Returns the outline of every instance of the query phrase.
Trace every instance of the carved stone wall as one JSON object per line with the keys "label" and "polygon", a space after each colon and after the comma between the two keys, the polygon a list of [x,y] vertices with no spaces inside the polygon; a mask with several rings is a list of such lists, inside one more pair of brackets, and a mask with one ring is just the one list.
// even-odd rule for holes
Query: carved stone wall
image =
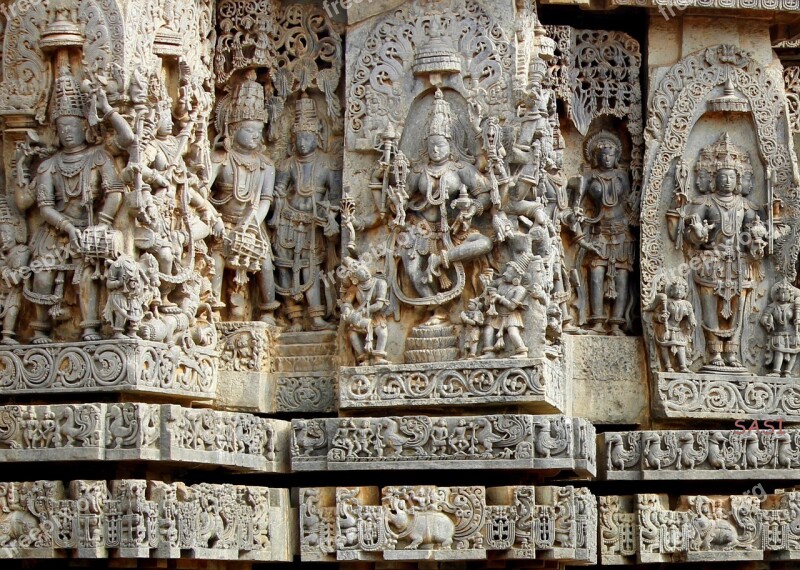
{"label": "carved stone wall", "polygon": [[0,0],[0,460],[12,482],[0,483],[0,555],[10,568],[70,568],[109,558],[119,567],[253,568],[261,562],[352,564],[385,570],[635,564],[763,562],[763,567],[798,558],[795,489],[769,493],[800,470],[800,182],[800,10],[789,1],[717,0],[406,0]]}

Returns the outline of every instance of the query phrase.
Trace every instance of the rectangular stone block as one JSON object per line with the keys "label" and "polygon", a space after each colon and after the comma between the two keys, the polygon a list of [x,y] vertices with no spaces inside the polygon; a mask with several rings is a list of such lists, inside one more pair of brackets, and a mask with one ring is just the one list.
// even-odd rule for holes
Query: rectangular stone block
{"label": "rectangular stone block", "polygon": [[376,418],[338,418],[292,420],[292,469],[296,471],[452,469],[521,469],[553,472],[570,471],[581,477],[593,477],[596,470],[593,426],[586,420],[561,416],[505,415],[455,417],[391,416]]}
{"label": "rectangular stone block", "polygon": [[255,415],[163,404],[115,403],[43,406],[0,406],[0,462],[58,461],[87,461],[92,460],[181,462],[203,465],[212,464],[239,470],[265,473],[289,471],[290,422],[259,417]]}
{"label": "rectangular stone block", "polygon": [[566,407],[566,385],[563,368],[559,360],[543,359],[505,359],[469,360],[438,363],[344,367],[339,368],[339,409],[343,411],[359,411],[392,407],[413,409],[434,407],[492,405],[512,405],[521,410],[537,413],[561,413]]}
{"label": "rectangular stone block", "polygon": [[529,560],[540,558],[578,564],[596,563],[597,517],[595,499],[588,490],[571,487],[540,487],[522,486],[485,488],[480,486],[444,487],[422,485],[384,487],[380,492],[374,487],[313,488],[300,490],[300,536],[302,561],[405,561],[409,562],[486,560],[487,558]]}
{"label": "rectangular stone block", "polygon": [[64,485],[56,481],[39,481],[27,483],[0,483],[8,508],[0,512],[0,558],[50,558],[69,554],[78,559],[127,558],[172,558],[187,557],[208,560],[242,560],[272,562],[291,562],[295,551],[296,512],[291,509],[288,490],[238,485],[186,484],[139,480],[94,481],[77,480],[70,482],[68,495]]}
{"label": "rectangular stone block", "polygon": [[789,560],[799,557],[798,533],[794,530],[799,522],[800,491],[795,488],[776,491],[773,495],[681,496],[672,501],[665,494],[640,494],[633,496],[607,496],[599,498],[600,518],[600,535],[603,539],[601,551],[601,563],[605,565],[692,562],[698,563],[773,560]]}
{"label": "rectangular stone block", "polygon": [[796,404],[800,399],[800,387],[796,378],[764,377],[750,375],[674,373],[656,373],[654,413],[661,418],[716,419],[733,421],[738,419],[781,420],[792,422],[800,421],[800,410]]}
{"label": "rectangular stone block", "polygon": [[584,417],[596,424],[640,424],[646,421],[649,413],[648,394],[649,390],[644,343],[640,337],[619,337],[584,335],[564,335],[564,347],[566,376],[571,387],[571,410],[566,413],[580,417]]}
{"label": "rectangular stone block", "polygon": [[683,430],[624,432],[608,432],[598,436],[599,472],[601,478],[608,480],[697,480],[704,479],[759,480],[792,479],[800,465],[800,429],[771,427],[760,430]]}
{"label": "rectangular stone block", "polygon": [[169,347],[165,344],[135,339],[115,339],[95,342],[75,342],[6,346],[0,347],[0,394],[17,394],[136,393],[144,393],[210,401],[215,395],[217,376],[217,353],[199,346],[194,348],[191,357],[177,346]]}

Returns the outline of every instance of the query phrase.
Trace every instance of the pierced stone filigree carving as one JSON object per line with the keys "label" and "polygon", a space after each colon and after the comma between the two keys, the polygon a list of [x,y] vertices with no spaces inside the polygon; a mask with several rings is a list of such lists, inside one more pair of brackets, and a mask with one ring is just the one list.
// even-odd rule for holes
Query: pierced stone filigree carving
{"label": "pierced stone filigree carving", "polygon": [[600,497],[600,535],[602,539],[600,558],[603,564],[616,564],[688,562],[700,563],[751,560],[779,560],[796,558],[799,543],[796,532],[798,493],[796,489],[778,490],[775,495],[681,496],[674,510],[670,509],[668,495],[650,494]]}

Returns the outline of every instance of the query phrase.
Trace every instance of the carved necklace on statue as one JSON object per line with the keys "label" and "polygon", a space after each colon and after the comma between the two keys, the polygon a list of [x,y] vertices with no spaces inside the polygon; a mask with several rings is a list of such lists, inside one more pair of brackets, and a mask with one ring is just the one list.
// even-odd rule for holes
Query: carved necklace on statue
{"label": "carved necklace on statue", "polygon": [[431,205],[436,206],[443,204],[447,197],[444,187],[442,179],[446,173],[450,171],[450,162],[438,165],[427,164],[425,168],[426,180],[427,184],[426,195],[427,202]]}
{"label": "carved necklace on statue", "polygon": [[233,195],[236,200],[243,203],[249,203],[254,201],[254,197],[259,196],[260,190],[253,188],[253,174],[261,164],[260,156],[248,156],[238,152],[231,151],[231,161],[234,166],[233,171],[234,182],[233,187]]}
{"label": "carved necklace on statue", "polygon": [[[57,156],[57,165],[58,171],[61,175],[64,185],[64,192],[68,198],[75,198],[83,194],[85,183],[82,174],[89,159],[89,153],[85,153],[86,147],[83,146],[70,152],[64,151]],[[87,202],[87,197],[82,195],[83,202]]]}
{"label": "carved necklace on statue", "polygon": [[[316,179],[315,173],[316,165],[313,155],[308,155],[306,156],[300,156],[296,158],[297,162],[297,169],[296,192],[298,195],[305,198],[313,196],[316,188],[314,183]],[[305,165],[311,164],[310,172],[308,176],[311,180],[310,184],[307,183],[306,178],[307,178]]]}
{"label": "carved necklace on statue", "polygon": [[57,163],[59,171],[65,177],[71,178],[77,175],[83,168],[88,158],[87,153],[82,152],[87,148],[83,145],[81,148],[70,151],[62,151],[57,157]]}
{"label": "carved necklace on statue", "polygon": [[739,207],[741,202],[738,196],[734,195],[726,196],[722,196],[714,193],[711,197],[720,210],[720,230],[723,235],[730,237],[735,235],[739,222],[738,217]]}
{"label": "carved necklace on statue", "polygon": [[617,175],[616,171],[613,170],[609,171],[603,171],[595,172],[594,175],[602,184],[602,196],[603,206],[608,207],[613,207],[617,205],[619,200],[618,190],[615,183],[617,180]]}

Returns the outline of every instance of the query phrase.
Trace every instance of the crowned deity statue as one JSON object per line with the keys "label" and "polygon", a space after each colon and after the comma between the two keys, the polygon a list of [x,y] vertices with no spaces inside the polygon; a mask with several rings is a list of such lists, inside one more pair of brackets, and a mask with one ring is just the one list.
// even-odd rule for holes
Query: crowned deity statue
{"label": "crowned deity statue", "polygon": [[[450,106],[438,88],[428,120],[425,151],[421,160],[411,168],[406,186],[409,198],[406,202],[404,225],[395,224],[396,229],[391,238],[396,247],[391,247],[400,258],[397,267],[390,268],[389,277],[393,293],[405,304],[427,307],[433,311],[424,324],[434,326],[444,323],[447,318],[444,305],[462,294],[466,280],[464,262],[484,258],[493,248],[492,240],[477,229],[473,223],[490,212],[491,202],[489,188],[486,180],[475,166],[459,159],[452,144],[452,132],[453,118]],[[403,276],[408,280],[413,291],[404,291]]]}
{"label": "crowned deity statue", "polygon": [[626,317],[631,299],[629,278],[633,268],[636,245],[630,227],[629,197],[631,190],[629,172],[619,165],[623,145],[618,136],[608,131],[600,131],[587,139],[584,150],[589,167],[583,178],[573,206],[577,242],[582,249],[579,264],[586,268],[588,287],[588,320],[592,333],[624,336],[623,328],[628,322]]}
{"label": "crowned deity statue", "polygon": [[186,280],[192,260],[182,260],[188,241],[192,240],[195,249],[205,250],[204,239],[213,233],[215,237],[222,238],[225,230],[221,217],[203,194],[199,178],[191,172],[185,158],[190,152],[190,141],[197,118],[185,113],[183,127],[178,135],[174,135],[173,102],[160,80],[153,76],[156,86],[150,98],[155,111],[153,120],[144,116],[147,111],[143,101],[137,101],[134,129],[113,109],[102,91],[96,91],[96,104],[104,119],[109,121],[117,134],[116,144],[129,152],[130,160],[120,176],[132,190],[128,196],[137,223],[134,232],[134,241],[140,251],[154,256],[158,263],[164,290],[161,305],[163,312],[177,312],[177,307],[168,297],[172,287]]}
{"label": "crowned deity statue", "polygon": [[711,176],[709,191],[692,200],[686,208],[683,228],[684,240],[696,261],[691,263],[693,280],[696,286],[700,305],[701,321],[706,347],[706,367],[712,371],[732,372],[745,371],[740,360],[740,340],[747,302],[754,288],[754,276],[758,274],[765,252],[763,237],[767,231],[761,216],[761,208],[746,197],[753,172],[749,153],[731,142],[728,133],[723,133],[719,140],[700,154]]}
{"label": "crowned deity statue", "polygon": [[[510,190],[508,203],[505,209],[511,214],[532,217],[535,209],[544,205],[551,216],[558,200],[552,188],[546,188],[547,172],[553,170],[557,159],[554,149],[554,134],[550,118],[556,111],[554,98],[551,91],[543,89],[541,84],[547,69],[546,63],[538,58],[534,58],[530,66],[530,80],[528,95],[530,104],[525,108],[521,108],[519,120],[519,131],[508,158],[510,165],[517,168],[515,173],[516,182]],[[562,197],[560,205],[562,209],[566,207],[566,199]]]}
{"label": "crowned deity statue", "polygon": [[341,176],[332,166],[330,158],[320,150],[320,123],[313,100],[304,93],[297,100],[293,128],[294,153],[279,170],[275,187],[276,203],[271,225],[275,225],[274,248],[275,265],[277,269],[277,293],[286,299],[285,314],[289,321],[288,331],[302,331],[304,312],[309,317],[311,330],[334,330],[336,325],[325,320],[334,311],[327,299],[333,299],[333,295],[324,292],[331,280],[323,278],[323,274],[334,269],[334,252],[327,246],[341,233],[337,217],[340,210]]}
{"label": "crowned deity statue", "polygon": [[31,324],[34,334],[33,343],[51,343],[50,334],[54,319],[62,319],[68,316],[61,306],[66,274],[73,274],[72,283],[77,287],[81,318],[82,341],[100,341],[99,328],[101,324],[99,312],[101,267],[103,259],[114,259],[119,251],[119,235],[111,227],[122,202],[124,187],[111,156],[101,145],[92,145],[87,142],[86,102],[68,68],[62,66],[56,79],[51,117],[55,125],[60,147],[54,155],[40,164],[35,180],[36,200],[43,222],[34,235],[31,244],[34,262],[38,261],[44,269],[34,273],[31,288],[25,290],[25,296],[36,305],[36,318]]}
{"label": "crowned deity statue", "polygon": [[217,127],[224,139],[224,148],[212,154],[212,170],[210,178],[212,189],[210,200],[222,218],[226,236],[212,244],[211,250],[214,266],[212,286],[216,309],[222,308],[222,290],[226,269],[236,271],[234,285],[228,296],[230,316],[236,321],[246,318],[239,290],[248,284],[247,273],[256,273],[260,297],[257,303],[261,320],[274,325],[273,313],[277,307],[270,242],[265,222],[272,204],[275,179],[275,168],[264,152],[262,140],[267,114],[263,87],[255,81],[255,72],[248,72],[241,82],[235,85],[231,94],[220,102],[217,113]]}

